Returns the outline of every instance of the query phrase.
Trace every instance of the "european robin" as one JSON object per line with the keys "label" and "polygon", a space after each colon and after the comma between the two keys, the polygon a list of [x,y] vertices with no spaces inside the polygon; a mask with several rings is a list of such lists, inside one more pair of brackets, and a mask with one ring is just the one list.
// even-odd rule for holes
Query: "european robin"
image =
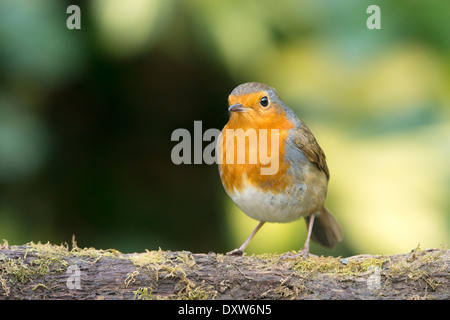
{"label": "european robin", "polygon": [[[303,248],[297,255],[305,256],[309,254],[309,245],[310,239],[324,246],[332,248],[344,237],[339,223],[324,206],[330,174],[323,151],[310,130],[281,99],[275,89],[261,83],[251,82],[242,84],[235,88],[228,97],[230,117],[222,132],[219,142],[219,151],[222,156],[219,166],[220,177],[227,193],[236,205],[248,216],[260,222],[240,248],[226,254],[242,255],[244,250],[252,238],[265,222],[287,223],[304,217],[307,225],[307,235]],[[239,131],[244,132],[245,149],[243,157],[244,161],[236,161],[239,151],[236,136],[227,140],[227,134]],[[271,173],[264,175],[262,169],[268,167],[267,159],[263,161],[260,148],[264,146],[273,161],[278,161]],[[250,161],[252,150],[260,149],[259,156]],[[256,144],[251,141],[248,132],[253,130],[256,136]],[[227,153],[232,155],[227,159]]]}

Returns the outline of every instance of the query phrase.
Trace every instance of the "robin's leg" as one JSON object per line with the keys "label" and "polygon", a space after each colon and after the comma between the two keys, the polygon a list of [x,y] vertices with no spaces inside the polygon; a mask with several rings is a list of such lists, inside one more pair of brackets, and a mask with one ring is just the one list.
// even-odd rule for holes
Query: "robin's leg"
{"label": "robin's leg", "polygon": [[298,254],[300,254],[304,257],[306,257],[309,253],[309,247],[310,239],[312,232],[313,225],[315,216],[315,214],[311,214],[310,217],[307,234],[307,237],[305,241],[304,245],[302,249]]}
{"label": "robin's leg", "polygon": [[303,248],[299,252],[295,254],[288,252],[282,255],[278,261],[288,258],[297,258],[301,256],[305,259],[309,254],[309,249],[310,237],[311,237],[315,214],[311,214],[310,217],[308,226],[307,235]]}
{"label": "robin's leg", "polygon": [[243,255],[243,252],[245,248],[246,248],[250,241],[255,235],[258,231],[264,224],[265,222],[263,221],[262,220],[252,232],[242,245],[237,249],[235,249],[229,252],[227,252],[227,255]]}

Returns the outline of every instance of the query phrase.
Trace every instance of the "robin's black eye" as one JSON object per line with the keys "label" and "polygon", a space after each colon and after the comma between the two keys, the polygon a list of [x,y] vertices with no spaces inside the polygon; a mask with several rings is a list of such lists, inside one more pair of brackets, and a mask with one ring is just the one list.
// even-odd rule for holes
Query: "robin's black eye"
{"label": "robin's black eye", "polygon": [[265,96],[261,98],[260,103],[261,106],[266,107],[269,105],[269,100],[267,96]]}

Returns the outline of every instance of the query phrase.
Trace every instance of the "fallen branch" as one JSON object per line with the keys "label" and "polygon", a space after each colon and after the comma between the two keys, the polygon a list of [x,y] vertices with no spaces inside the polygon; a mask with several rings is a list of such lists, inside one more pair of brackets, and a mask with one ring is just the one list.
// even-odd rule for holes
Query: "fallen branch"
{"label": "fallen branch", "polygon": [[421,250],[417,248],[410,253],[385,256],[360,255],[346,258],[322,257],[309,257],[305,259],[285,259],[278,262],[280,255],[270,254],[238,257],[219,254],[194,254],[189,252],[149,251],[142,253],[124,254],[114,250],[81,249],[75,246],[71,251],[65,245],[37,244],[33,243],[21,246],[10,246],[5,242],[0,248],[0,299],[449,299],[449,272],[450,250],[438,249]]}

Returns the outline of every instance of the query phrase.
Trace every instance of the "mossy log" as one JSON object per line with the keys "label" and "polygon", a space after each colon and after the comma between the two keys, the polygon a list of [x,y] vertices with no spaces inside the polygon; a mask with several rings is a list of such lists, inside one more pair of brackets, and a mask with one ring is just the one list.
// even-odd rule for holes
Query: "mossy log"
{"label": "mossy log", "polygon": [[5,242],[0,248],[0,299],[221,299],[450,299],[449,272],[450,250],[440,249],[415,249],[409,253],[383,256],[362,255],[345,258],[337,257],[315,257],[279,260],[280,256],[275,254],[235,256],[211,253],[207,254],[184,252],[173,252],[160,250],[141,253],[124,254],[114,250],[81,249],[76,246],[70,250],[67,245],[36,244],[32,243],[20,246],[10,246]]}

